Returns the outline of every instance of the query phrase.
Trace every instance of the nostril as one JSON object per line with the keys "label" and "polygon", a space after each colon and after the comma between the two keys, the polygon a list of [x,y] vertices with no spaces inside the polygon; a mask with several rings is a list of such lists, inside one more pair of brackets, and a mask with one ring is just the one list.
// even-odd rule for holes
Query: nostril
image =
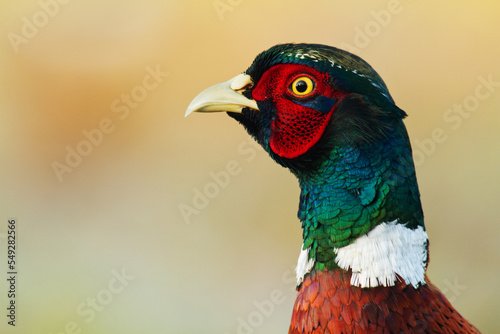
{"label": "nostril", "polygon": [[239,91],[253,86],[253,82],[251,78],[248,74],[241,74],[237,76],[231,81],[230,88],[235,91]]}

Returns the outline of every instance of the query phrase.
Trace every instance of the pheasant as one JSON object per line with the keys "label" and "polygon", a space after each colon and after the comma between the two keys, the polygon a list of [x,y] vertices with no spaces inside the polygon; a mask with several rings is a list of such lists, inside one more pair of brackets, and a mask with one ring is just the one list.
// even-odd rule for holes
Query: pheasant
{"label": "pheasant", "polygon": [[210,87],[195,97],[187,109],[186,116],[193,112],[225,112],[243,126],[246,130],[278,164],[289,169],[297,178],[301,189],[298,214],[303,230],[303,242],[296,269],[298,294],[293,309],[288,333],[480,333],[477,329],[460,315],[441,292],[428,279],[426,271],[429,260],[428,241],[409,139],[403,120],[408,115],[394,103],[385,83],[370,65],[359,57],[341,49],[319,44],[280,44],[260,53],[245,72],[224,83]]}

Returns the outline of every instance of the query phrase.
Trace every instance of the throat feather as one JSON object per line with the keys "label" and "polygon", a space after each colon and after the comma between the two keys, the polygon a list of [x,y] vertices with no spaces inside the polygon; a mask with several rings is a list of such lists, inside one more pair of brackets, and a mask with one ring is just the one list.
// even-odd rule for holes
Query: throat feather
{"label": "throat feather", "polygon": [[313,258],[309,258],[309,254],[310,248],[305,249],[301,248],[301,253],[300,253],[296,269],[297,283],[299,286],[302,282],[306,273],[310,272],[313,267],[315,262]]}
{"label": "throat feather", "polygon": [[[425,273],[427,265],[427,245],[428,241],[427,234],[421,225],[415,229],[411,229],[402,224],[393,221],[388,223],[382,223],[366,234],[359,237],[352,243],[346,246],[334,249],[335,261],[340,268],[347,271],[352,270],[351,285],[363,288],[382,286],[394,286],[400,278],[408,285],[416,287],[425,284]],[[314,266],[315,259],[309,258],[309,248],[301,252],[297,267],[297,284],[299,285]]]}

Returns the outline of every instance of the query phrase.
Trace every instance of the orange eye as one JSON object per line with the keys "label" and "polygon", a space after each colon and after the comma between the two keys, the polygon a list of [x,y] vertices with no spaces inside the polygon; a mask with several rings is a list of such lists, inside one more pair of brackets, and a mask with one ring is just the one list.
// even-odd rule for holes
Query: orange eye
{"label": "orange eye", "polygon": [[291,90],[294,95],[299,97],[303,97],[308,95],[314,90],[315,86],[315,84],[313,80],[308,76],[301,76],[294,80],[291,86]]}

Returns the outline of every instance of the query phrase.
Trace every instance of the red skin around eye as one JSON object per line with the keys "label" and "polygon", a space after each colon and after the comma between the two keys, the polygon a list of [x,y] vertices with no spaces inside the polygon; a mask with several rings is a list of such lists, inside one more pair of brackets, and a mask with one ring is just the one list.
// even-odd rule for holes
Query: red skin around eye
{"label": "red skin around eye", "polygon": [[322,95],[333,98],[338,96],[339,92],[329,85],[329,75],[318,71],[308,66],[293,64],[279,64],[268,69],[261,78],[252,92],[252,96],[255,100],[260,101],[272,99],[275,110],[274,118],[271,122],[271,135],[269,143],[273,152],[282,157],[292,159],[306,153],[321,137],[331,117],[332,111],[325,113],[301,105],[295,102],[298,98],[290,91],[290,85],[299,76],[306,75],[315,81],[315,89],[304,98],[310,100],[317,96]]}

